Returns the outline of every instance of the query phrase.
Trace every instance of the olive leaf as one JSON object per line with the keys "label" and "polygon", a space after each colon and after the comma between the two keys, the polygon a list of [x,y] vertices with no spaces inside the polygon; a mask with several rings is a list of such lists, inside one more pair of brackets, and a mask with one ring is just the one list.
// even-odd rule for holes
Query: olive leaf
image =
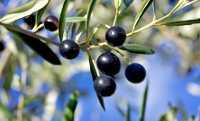
{"label": "olive leaf", "polygon": [[70,96],[70,98],[66,106],[63,117],[63,121],[73,121],[74,119],[74,115],[75,111],[78,101],[78,100],[80,93],[77,91],[73,92]]}
{"label": "olive leaf", "polygon": [[121,13],[127,9],[133,2],[135,0],[122,0],[122,2],[120,6],[120,13]]}
{"label": "olive leaf", "polygon": [[64,0],[63,6],[61,11],[59,23],[59,36],[61,43],[63,39],[63,36],[65,28],[66,16],[69,2],[69,0]]}
{"label": "olive leaf", "polygon": [[134,20],[133,25],[133,29],[131,30],[135,30],[135,29],[139,21],[145,12],[151,4],[153,1],[154,0],[143,0],[138,12],[137,13],[137,14]]}
{"label": "olive leaf", "polygon": [[40,22],[42,16],[47,6],[50,1],[48,1],[46,5],[41,9],[36,12],[35,22],[35,26],[38,26]]}
{"label": "olive leaf", "polygon": [[140,111],[140,121],[144,121],[145,117],[146,104],[147,100],[148,88],[148,82],[147,82],[144,93],[143,92],[142,105]]}
{"label": "olive leaf", "polygon": [[83,17],[68,17],[67,19],[66,17],[66,22],[71,22],[73,23],[85,21],[87,20]]}
{"label": "olive leaf", "polygon": [[177,0],[175,5],[170,12],[170,14],[172,14],[180,10],[188,1],[189,0]]}
{"label": "olive leaf", "polygon": [[161,25],[174,26],[182,26],[187,25],[196,24],[200,23],[200,18],[196,19],[195,19],[180,21],[170,22],[159,24]]}
{"label": "olive leaf", "polygon": [[136,44],[124,44],[121,46],[117,48],[124,50],[125,50],[132,53],[145,54],[154,54],[155,52],[155,51],[149,48]]}
{"label": "olive leaf", "polygon": [[35,12],[39,10],[45,6],[49,1],[50,0],[32,0],[32,1],[17,8],[13,9],[7,13],[6,14],[0,21],[4,23],[10,23],[15,21],[19,19],[27,16],[30,15]]}
{"label": "olive leaf", "polygon": [[88,8],[87,12],[87,16],[85,24],[86,34],[86,38],[88,35],[88,31],[90,19],[94,8],[97,0],[91,0],[91,1]]}
{"label": "olive leaf", "polygon": [[0,102],[0,111],[2,111],[7,118],[11,120],[14,120],[15,119],[13,113],[12,115],[11,111],[8,110],[6,106],[3,105],[1,101]]}
{"label": "olive leaf", "polygon": [[46,60],[52,64],[58,65],[62,64],[61,63],[59,59],[55,53],[44,43],[40,41],[40,40],[27,35],[11,29],[12,28],[7,28],[17,39],[22,41],[26,44],[41,56]]}
{"label": "olive leaf", "polygon": [[[92,76],[94,82],[95,80],[98,76],[97,73],[97,69],[95,69],[95,64],[90,54],[88,54],[89,59],[90,69]],[[103,109],[105,110],[105,107],[103,98],[97,94],[98,99]]]}
{"label": "olive leaf", "polygon": [[175,107],[172,107],[170,103],[169,104],[169,108],[170,108],[167,112],[166,114],[161,115],[159,121],[178,121],[176,117],[176,112],[179,110]]}

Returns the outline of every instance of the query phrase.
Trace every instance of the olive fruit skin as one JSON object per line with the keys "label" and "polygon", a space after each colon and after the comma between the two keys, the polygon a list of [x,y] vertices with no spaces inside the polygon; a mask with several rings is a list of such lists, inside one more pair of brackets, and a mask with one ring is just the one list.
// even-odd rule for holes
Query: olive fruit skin
{"label": "olive fruit skin", "polygon": [[44,25],[47,30],[52,31],[56,31],[58,29],[59,25],[59,20],[54,16],[48,16],[44,21]]}
{"label": "olive fruit skin", "polygon": [[114,27],[109,28],[106,33],[105,37],[107,41],[110,45],[114,46],[114,47],[123,45],[124,41],[125,43],[126,37],[126,33],[124,29],[118,26],[114,26]]}
{"label": "olive fruit skin", "polygon": [[146,72],[145,68],[141,65],[137,63],[133,63],[129,65],[128,65],[125,70],[125,76],[127,79],[129,81],[133,83],[138,83],[142,82],[145,78],[146,76]]}
{"label": "olive fruit skin", "polygon": [[114,93],[116,89],[116,84],[112,77],[104,75],[97,77],[94,82],[94,88],[96,92],[99,96],[106,97],[111,96],[113,93],[114,95]]}
{"label": "olive fruit skin", "polygon": [[100,71],[104,74],[111,76],[116,75],[118,73],[119,73],[121,67],[121,63],[118,57],[114,54],[109,52],[106,52],[102,54],[97,58],[97,66]]}
{"label": "olive fruit skin", "polygon": [[2,41],[0,41],[0,52],[2,52],[5,48],[5,47]]}
{"label": "olive fruit skin", "polygon": [[62,56],[67,59],[72,59],[76,58],[79,54],[80,49],[78,45],[72,40],[64,40],[66,41],[62,41],[62,42],[59,46],[59,51]]}
{"label": "olive fruit skin", "polygon": [[30,27],[33,28],[35,25],[35,15],[31,14],[32,15],[27,16],[24,18],[24,22]]}

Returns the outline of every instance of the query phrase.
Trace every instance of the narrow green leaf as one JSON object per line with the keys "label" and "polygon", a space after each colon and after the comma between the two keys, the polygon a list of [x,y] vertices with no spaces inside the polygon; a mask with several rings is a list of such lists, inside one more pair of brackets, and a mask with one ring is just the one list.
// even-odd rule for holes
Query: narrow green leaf
{"label": "narrow green leaf", "polygon": [[155,52],[155,51],[149,48],[136,44],[125,44],[121,46],[120,45],[119,49],[125,50],[132,53],[145,54],[154,54]]}
{"label": "narrow green leaf", "polygon": [[94,8],[97,0],[91,0],[91,1],[88,8],[87,13],[87,17],[85,26],[86,32],[86,38],[88,35],[88,31],[90,19]]}
{"label": "narrow green leaf", "polygon": [[189,0],[176,0],[176,3],[172,9],[171,8],[170,14],[172,14],[176,12],[182,8],[188,1]]}
{"label": "narrow green leaf", "polygon": [[0,21],[2,21],[4,23],[10,23],[15,21],[19,19],[27,16],[30,15],[35,12],[39,10],[45,6],[49,1],[50,0],[32,0],[32,1],[17,8],[13,9],[6,14]]}
{"label": "narrow green leaf", "polygon": [[47,61],[51,63],[51,64],[60,65],[61,63],[59,59],[55,53],[44,43],[42,42],[38,39],[36,39],[27,35],[11,29],[9,27],[9,29],[7,28],[16,38],[22,41],[26,44],[41,56]]}
{"label": "narrow green leaf", "polygon": [[66,16],[69,2],[69,0],[64,0],[63,6],[61,11],[59,25],[59,36],[61,43],[63,39],[64,30],[65,28]]}
{"label": "narrow green leaf", "polygon": [[148,92],[148,82],[147,82],[144,93],[143,94],[142,105],[140,111],[140,121],[144,121],[145,117],[146,104]]}
{"label": "narrow green leaf", "polygon": [[78,100],[80,93],[77,91],[73,92],[70,96],[70,98],[66,106],[63,117],[63,121],[73,121],[74,119],[74,115],[75,111],[78,101]]}
{"label": "narrow green leaf", "polygon": [[145,12],[151,4],[153,1],[154,0],[143,0],[143,1],[139,9],[139,11],[138,11],[133,23],[133,29],[131,30],[135,30],[135,29],[139,21]]}
{"label": "narrow green leaf", "polygon": [[76,40],[76,28],[77,24],[73,24],[72,28],[71,39],[72,40]]}
{"label": "narrow green leaf", "polygon": [[67,19],[66,17],[66,22],[70,22],[74,23],[84,21],[85,21],[87,20],[83,17],[68,17]]}
{"label": "narrow green leaf", "polygon": [[15,60],[13,59],[15,58],[10,57],[7,63],[6,64],[6,65],[3,72],[4,72],[5,76],[4,74],[5,80],[3,87],[6,92],[8,92],[8,91],[10,88],[13,78],[14,72],[15,74],[16,65],[17,65]]}
{"label": "narrow green leaf", "polygon": [[8,108],[4,106],[0,100],[0,109],[8,119],[13,120],[15,119],[13,114],[7,109]]}
{"label": "narrow green leaf", "polygon": [[[70,34],[68,33],[70,28],[71,28],[72,23],[68,23],[67,28],[66,26],[66,31],[67,35]],[[81,9],[75,14],[75,18],[76,17],[83,13],[83,9]],[[81,21],[84,23],[86,22]],[[86,20],[86,19],[85,18],[85,20]],[[80,24],[81,26],[81,23]]]}
{"label": "narrow green leaf", "polygon": [[130,116],[130,106],[128,102],[127,103],[127,111],[125,115],[124,114],[125,118],[125,121],[131,121]]}
{"label": "narrow green leaf", "polygon": [[35,26],[38,26],[40,22],[42,16],[45,10],[48,5],[48,2],[49,4],[50,0],[48,0],[47,4],[41,9],[36,12],[35,22]]}
{"label": "narrow green leaf", "polygon": [[[88,54],[89,59],[90,69],[92,76],[94,82],[95,80],[98,76],[95,68],[95,64],[90,55]],[[105,107],[103,98],[97,94],[98,99],[103,109],[105,110]]]}
{"label": "narrow green leaf", "polygon": [[134,0],[122,0],[122,2],[120,8],[120,13],[124,11],[131,5]]}
{"label": "narrow green leaf", "polygon": [[200,18],[196,19],[194,19],[181,21],[171,22],[163,23],[160,25],[174,26],[182,26],[187,25],[196,24],[200,23]]}

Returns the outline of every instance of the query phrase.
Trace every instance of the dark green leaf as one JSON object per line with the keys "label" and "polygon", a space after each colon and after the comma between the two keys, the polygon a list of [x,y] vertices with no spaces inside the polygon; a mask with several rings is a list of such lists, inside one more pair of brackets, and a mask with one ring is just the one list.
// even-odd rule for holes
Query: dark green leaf
{"label": "dark green leaf", "polygon": [[143,1],[139,9],[139,11],[138,11],[133,23],[133,29],[134,31],[138,23],[142,16],[151,4],[153,1],[154,0],[143,0]]}
{"label": "dark green leaf", "polygon": [[181,21],[171,22],[163,23],[160,25],[174,26],[182,26],[187,25],[196,24],[200,23],[200,18],[196,19],[194,19]]}
{"label": "dark green leaf", "polygon": [[144,121],[145,117],[146,104],[147,100],[148,90],[148,82],[147,82],[144,93],[143,94],[142,105],[140,111],[140,121]]}
{"label": "dark green leaf", "polygon": [[0,109],[8,119],[13,120],[14,120],[14,115],[3,105],[1,101],[0,102]]}
{"label": "dark green leaf", "polygon": [[10,23],[15,21],[19,19],[27,16],[30,15],[35,12],[39,10],[45,6],[49,1],[50,0],[32,0],[32,1],[17,8],[13,9],[7,13],[6,14],[1,20],[2,22],[6,23]]}
{"label": "dark green leaf", "polygon": [[35,25],[38,26],[40,22],[42,16],[49,2],[48,0],[48,3],[41,9],[36,12]]}
{"label": "dark green leaf", "polygon": [[59,25],[59,33],[60,41],[64,40],[63,39],[63,36],[65,27],[66,17],[68,7],[69,1],[70,0],[64,0],[63,6],[61,11]]}
{"label": "dark green leaf", "polygon": [[74,119],[74,115],[75,111],[78,101],[78,100],[80,93],[77,91],[76,91],[70,95],[70,98],[66,106],[63,118],[63,121],[73,121]]}
{"label": "dark green leaf", "polygon": [[[92,76],[94,82],[97,77],[98,76],[95,68],[95,64],[90,56],[89,54],[89,59],[90,69]],[[105,107],[103,98],[97,94],[98,99],[103,109],[105,110]]]}
{"label": "dark green leaf", "polygon": [[91,16],[92,13],[95,6],[97,0],[91,0],[91,1],[88,8],[87,13],[87,17],[85,26],[86,32],[86,38],[88,36],[88,32],[89,24]]}
{"label": "dark green leaf", "polygon": [[124,11],[131,5],[134,0],[122,0],[122,2],[120,8],[120,13]]}
{"label": "dark green leaf", "polygon": [[58,65],[62,64],[61,63],[59,59],[55,53],[44,43],[42,42],[38,39],[36,39],[27,35],[11,29],[6,28],[16,37],[16,38],[22,41],[26,44],[41,56],[46,60],[52,64]]}
{"label": "dark green leaf", "polygon": [[125,50],[132,53],[145,54],[154,54],[155,53],[154,50],[151,49],[137,44],[125,44],[121,46],[120,45],[119,49]]}

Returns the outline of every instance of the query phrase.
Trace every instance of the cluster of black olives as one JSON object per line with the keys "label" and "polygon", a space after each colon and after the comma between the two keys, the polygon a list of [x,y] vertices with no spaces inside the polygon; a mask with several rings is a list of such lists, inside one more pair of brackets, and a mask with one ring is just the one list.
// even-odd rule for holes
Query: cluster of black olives
{"label": "cluster of black olives", "polygon": [[[115,92],[116,88],[116,84],[114,80],[111,76],[113,76],[119,73],[121,67],[121,63],[118,57],[114,54],[110,52],[106,52],[102,54],[97,58],[97,66],[103,75],[102,75],[97,78],[96,79],[94,83],[94,87],[97,94],[104,97],[109,96],[110,96]],[[107,42],[112,46],[115,47],[122,46],[126,39],[126,34],[125,30],[120,27],[116,26],[114,26],[107,30],[105,37]],[[133,83],[138,83],[142,82],[145,78],[146,74],[146,72],[145,68],[141,65],[137,63],[133,63],[129,65],[128,65],[125,70],[125,76],[127,79],[129,81]]]}
{"label": "cluster of black olives", "polygon": [[[116,88],[116,84],[113,78],[112,77],[120,72],[121,64],[121,63],[118,57],[114,54],[110,52],[105,52],[100,55],[97,59],[96,64],[99,70],[102,74],[102,75],[96,78],[94,82],[94,88],[97,94],[103,97],[110,96],[115,92]],[[122,46],[126,39],[126,33],[124,29],[118,26],[114,26],[110,28],[106,32],[105,36],[106,40],[111,46],[116,47]],[[127,80],[133,83],[138,83],[142,82],[145,78],[146,74],[146,72],[145,68],[141,65],[137,63],[133,63],[129,65],[128,65],[125,70],[125,76]],[[79,54],[80,49],[78,45],[72,40],[64,40],[59,46],[59,51],[62,56],[67,59],[72,59],[76,58]],[[48,16],[44,21],[44,26],[47,30],[52,31],[54,31],[58,29],[59,23],[58,19],[56,17],[52,16]],[[29,17],[32,19],[28,21],[26,17],[25,22],[29,25],[35,24],[32,22],[33,17]]]}

